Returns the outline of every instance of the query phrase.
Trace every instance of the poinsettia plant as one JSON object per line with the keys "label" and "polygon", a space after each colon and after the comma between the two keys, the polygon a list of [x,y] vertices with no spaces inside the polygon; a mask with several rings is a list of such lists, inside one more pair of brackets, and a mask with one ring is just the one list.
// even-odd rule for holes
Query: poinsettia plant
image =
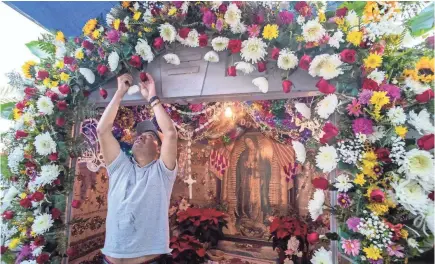
{"label": "poinsettia plant", "polygon": [[205,259],[204,258],[206,251],[204,248],[202,243],[193,236],[186,234],[181,235],[172,237],[170,241],[170,247],[172,250],[172,256],[173,260],[177,263],[183,264],[194,263],[203,263]]}

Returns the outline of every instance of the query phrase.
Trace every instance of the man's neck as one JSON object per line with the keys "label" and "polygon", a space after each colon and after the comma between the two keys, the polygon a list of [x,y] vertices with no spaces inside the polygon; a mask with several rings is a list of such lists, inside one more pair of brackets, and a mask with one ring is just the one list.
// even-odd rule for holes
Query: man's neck
{"label": "man's neck", "polygon": [[153,161],[154,161],[154,158],[150,157],[134,157],[135,160],[140,167],[143,167],[149,164]]}

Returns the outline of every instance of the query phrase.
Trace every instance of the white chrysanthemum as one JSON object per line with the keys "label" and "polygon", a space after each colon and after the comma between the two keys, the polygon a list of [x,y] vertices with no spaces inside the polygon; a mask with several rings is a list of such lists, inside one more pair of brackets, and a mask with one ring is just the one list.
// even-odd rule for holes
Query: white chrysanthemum
{"label": "white chrysanthemum", "polygon": [[95,76],[91,69],[85,68],[79,68],[79,71],[84,77],[89,84],[93,84],[95,81]]}
{"label": "white chrysanthemum", "polygon": [[297,18],[297,20],[296,20],[298,24],[302,26],[305,22],[305,17],[301,15],[300,14]]}
{"label": "white chrysanthemum", "polygon": [[50,165],[45,165],[41,166],[41,170],[40,174],[35,180],[36,187],[37,186],[42,186],[53,183],[58,177],[60,172],[59,167],[58,165],[52,164],[48,164]]}
{"label": "white chrysanthemum", "polygon": [[340,67],[342,64],[342,62],[337,54],[330,55],[328,54],[322,54],[317,56],[316,56],[311,63],[309,69],[309,74],[314,77],[318,76],[322,77],[326,80],[328,80],[334,78],[343,73],[342,69]]}
{"label": "white chrysanthemum", "polygon": [[325,200],[325,196],[323,190],[319,189],[316,189],[315,193],[314,191],[313,199],[311,199],[308,203],[308,209],[311,217],[313,221],[316,221],[319,216],[323,214],[323,207]]}
{"label": "white chrysanthemum", "polygon": [[296,109],[304,118],[309,119],[311,118],[311,110],[306,104],[298,102],[299,103],[295,103],[295,107]]}
{"label": "white chrysanthemum", "polygon": [[305,23],[302,27],[302,34],[306,42],[317,42],[321,40],[325,34],[326,32],[322,25],[317,21],[316,20],[312,20]]}
{"label": "white chrysanthemum", "polygon": [[317,167],[323,171],[324,173],[328,173],[335,169],[337,166],[338,161],[338,157],[336,149],[332,146],[321,146],[317,155],[316,156],[316,163]]}
{"label": "white chrysanthemum", "polygon": [[434,207],[432,206],[428,206],[427,212],[425,214],[425,218],[427,227],[429,228],[432,234],[434,234],[435,232],[435,221],[434,216],[435,218],[434,211]]}
{"label": "white chrysanthemum", "polygon": [[248,74],[252,73],[255,69],[253,65],[249,63],[241,61],[235,63],[236,67],[236,70],[242,71],[244,74]]}
{"label": "white chrysanthemum", "polygon": [[431,88],[429,86],[422,83],[418,81],[413,80],[413,79],[409,77],[405,79],[405,85],[413,91],[416,95],[419,95]]}
{"label": "white chrysanthemum", "polygon": [[428,134],[433,134],[434,132],[434,125],[432,124],[429,112],[425,109],[423,109],[417,114],[413,111],[412,110],[409,114],[409,118],[408,123],[414,127],[419,133],[423,135]]}
{"label": "white chrysanthemum", "polygon": [[184,1],[181,6],[180,9],[182,14],[186,14],[188,11],[189,5],[189,1]]}
{"label": "white chrysanthemum", "polygon": [[311,260],[311,263],[314,264],[331,264],[333,263],[332,258],[332,253],[331,251],[327,251],[324,247],[321,247],[321,248],[314,252],[314,254]]}
{"label": "white chrysanthemum", "polygon": [[427,208],[431,201],[430,200],[420,184],[416,181],[412,180],[404,180],[402,179],[397,182],[392,182],[391,185],[395,192],[395,198],[404,208],[410,212],[415,215],[423,214],[426,212]]}
{"label": "white chrysanthemum", "polygon": [[268,91],[268,80],[264,77],[260,77],[253,79],[252,82],[255,86],[257,86],[262,93],[267,93]]}
{"label": "white chrysanthemum", "polygon": [[267,54],[266,50],[267,44],[262,41],[262,39],[254,37],[255,38],[249,38],[249,39],[242,42],[241,56],[243,60],[248,61],[250,61],[255,64],[259,61],[263,60],[265,55]]}
{"label": "white chrysanthemum", "polygon": [[52,226],[54,222],[52,218],[51,214],[43,213],[45,214],[38,215],[36,216],[32,225],[32,232],[33,232],[37,235],[42,235],[49,230]]}
{"label": "white chrysanthemum", "polygon": [[178,55],[171,53],[164,55],[163,57],[166,61],[168,64],[178,65],[180,64],[180,60],[178,56]]}
{"label": "white chrysanthemum", "polygon": [[19,171],[19,163],[24,160],[24,153],[23,146],[18,146],[9,154],[8,159],[8,166],[13,173],[18,173]]}
{"label": "white chrysanthemum", "polygon": [[359,30],[359,17],[354,10],[350,10],[347,14],[345,18],[345,19],[349,26],[349,30],[351,31],[355,31]]}
{"label": "white chrysanthemum", "polygon": [[112,26],[112,24],[115,19],[113,15],[112,16],[112,12],[114,9],[113,7],[106,16],[106,24],[110,26],[111,24]]}
{"label": "white chrysanthemum", "polygon": [[340,192],[346,192],[351,188],[353,187],[352,183],[351,183],[349,178],[348,175],[342,174],[340,174],[340,175],[336,177],[336,182],[334,185],[338,190]]}
{"label": "white chrysanthemum", "polygon": [[199,45],[199,34],[196,29],[192,29],[188,34],[188,35],[183,44],[184,44],[191,47],[198,47]]}
{"label": "white chrysanthemum", "polygon": [[305,147],[301,142],[293,140],[292,143],[293,148],[295,152],[296,158],[297,161],[302,164],[305,162],[306,158],[306,151]]}
{"label": "white chrysanthemum", "polygon": [[395,126],[405,124],[406,120],[406,116],[405,112],[402,107],[398,106],[397,107],[393,107],[388,110],[387,115],[391,123]]}
{"label": "white chrysanthemum", "polygon": [[277,62],[278,68],[285,70],[290,70],[294,68],[298,65],[298,60],[297,56],[294,55],[294,53],[286,49],[284,49],[280,51],[279,56]]}
{"label": "white chrysanthemum", "polygon": [[149,24],[153,22],[154,17],[151,12],[151,9],[149,8],[147,8],[145,12],[143,14],[143,20],[144,22]]}
{"label": "white chrysanthemum", "polygon": [[177,34],[175,27],[174,27],[168,23],[167,23],[160,25],[159,29],[160,33],[160,35],[163,39],[163,40],[168,42],[171,43],[176,40],[175,39]]}
{"label": "white chrysanthemum", "polygon": [[142,39],[138,39],[138,41],[135,47],[135,49],[136,53],[142,57],[142,59],[148,62],[149,62],[153,61],[154,57],[154,55],[151,49],[146,40]]}
{"label": "white chrysanthemum", "polygon": [[44,133],[36,136],[35,139],[34,145],[38,154],[43,156],[51,154],[56,152],[56,144],[54,140],[51,137],[49,131]]}
{"label": "white chrysanthemum", "polygon": [[378,69],[376,69],[370,73],[367,77],[368,78],[374,81],[379,85],[384,81],[385,77],[385,72],[381,71],[378,71]]}
{"label": "white chrysanthemum", "polygon": [[211,51],[207,52],[204,56],[204,60],[210,62],[219,62],[219,56],[217,52],[213,51]]}
{"label": "white chrysanthemum", "polygon": [[135,2],[133,5],[134,10],[137,10],[135,11],[139,10],[140,6],[138,2]]}
{"label": "white chrysanthemum", "polygon": [[44,247],[45,246],[41,246],[34,248],[32,252],[32,256],[37,257],[41,254]]}
{"label": "white chrysanthemum", "polygon": [[114,51],[109,54],[108,59],[109,69],[110,67],[111,72],[115,71],[117,69],[119,62],[119,58],[120,60],[118,53],[115,51]]}
{"label": "white chrysanthemum", "polygon": [[45,115],[49,115],[53,114],[54,105],[52,101],[49,97],[45,96],[40,96],[36,104],[39,112]]}
{"label": "white chrysanthemum", "polygon": [[319,116],[320,117],[324,119],[328,119],[331,114],[334,113],[335,110],[338,105],[338,99],[336,95],[334,94],[329,94],[323,99],[319,102],[318,103],[316,107],[316,111]]}
{"label": "white chrysanthemum", "polygon": [[374,126],[373,129],[374,132],[372,134],[368,135],[367,139],[371,142],[374,143],[377,141],[381,140],[386,135],[385,131],[385,127],[381,126]]}
{"label": "white chrysanthemum", "polygon": [[8,206],[13,199],[14,201],[15,197],[21,192],[14,186],[9,186],[7,192],[2,199],[2,201],[3,205]]}
{"label": "white chrysanthemum", "polygon": [[245,24],[244,24],[241,22],[239,22],[239,23],[231,25],[230,28],[230,29],[233,34],[241,34],[245,33],[247,29]]}
{"label": "white chrysanthemum", "polygon": [[20,264],[37,264],[36,260],[23,260],[25,261],[21,261]]}
{"label": "white chrysanthemum", "polygon": [[217,37],[212,40],[212,46],[215,51],[222,51],[226,49],[228,45],[229,41],[229,39],[225,37]]}
{"label": "white chrysanthemum", "polygon": [[408,238],[407,240],[408,246],[410,246],[412,248],[417,248],[418,250],[419,246],[419,243],[413,238]]}
{"label": "white chrysanthemum", "polygon": [[226,12],[225,13],[224,18],[226,23],[230,25],[238,24],[240,22],[241,16],[241,11],[237,6],[237,5],[233,3],[229,5]]}
{"label": "white chrysanthemum", "polygon": [[328,42],[329,45],[338,49],[340,45],[340,43],[344,42],[343,37],[344,35],[342,31],[338,30],[337,33],[336,31],[332,37],[331,36]]}
{"label": "white chrysanthemum", "polygon": [[399,170],[401,172],[405,172],[407,179],[414,179],[419,181],[425,189],[430,189],[434,184],[434,161],[433,156],[430,152],[423,150],[416,149],[412,149],[406,153],[404,163]]}

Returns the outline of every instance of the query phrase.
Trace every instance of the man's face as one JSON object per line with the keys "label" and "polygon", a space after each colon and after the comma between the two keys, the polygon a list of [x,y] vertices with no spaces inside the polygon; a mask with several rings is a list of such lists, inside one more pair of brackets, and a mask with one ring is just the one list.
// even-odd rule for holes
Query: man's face
{"label": "man's face", "polygon": [[137,135],[132,148],[133,154],[136,156],[150,155],[154,157],[157,153],[158,149],[158,141],[155,134],[151,131],[147,131],[139,135]]}

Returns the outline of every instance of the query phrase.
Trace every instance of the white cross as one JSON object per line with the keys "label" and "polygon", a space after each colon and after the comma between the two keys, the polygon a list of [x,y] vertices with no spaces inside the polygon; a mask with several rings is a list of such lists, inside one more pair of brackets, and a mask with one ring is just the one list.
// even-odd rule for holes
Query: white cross
{"label": "white cross", "polygon": [[189,185],[188,188],[189,186],[189,199],[192,199],[192,187],[193,183],[196,183],[196,180],[192,179],[191,175],[189,173],[189,178],[186,180],[183,181]]}

